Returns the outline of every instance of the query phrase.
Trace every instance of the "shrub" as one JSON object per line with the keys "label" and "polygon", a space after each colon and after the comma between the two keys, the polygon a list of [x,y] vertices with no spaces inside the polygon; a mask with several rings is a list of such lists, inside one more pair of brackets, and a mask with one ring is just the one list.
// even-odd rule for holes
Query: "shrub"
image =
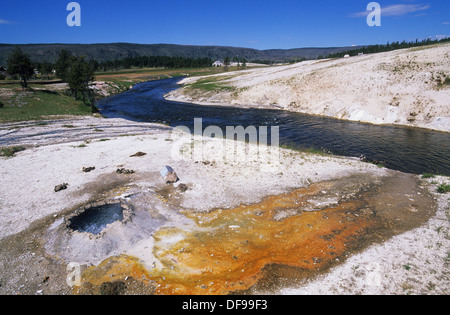
{"label": "shrub", "polygon": [[4,106],[4,104],[1,100],[0,102],[0,108],[3,108]]}
{"label": "shrub", "polygon": [[16,153],[26,150],[26,147],[22,146],[15,146],[13,147],[8,147],[0,148],[0,156],[9,157],[13,157],[15,154]]}
{"label": "shrub", "polygon": [[438,188],[438,192],[442,194],[444,194],[448,192],[450,192],[450,185],[445,184],[441,184]]}

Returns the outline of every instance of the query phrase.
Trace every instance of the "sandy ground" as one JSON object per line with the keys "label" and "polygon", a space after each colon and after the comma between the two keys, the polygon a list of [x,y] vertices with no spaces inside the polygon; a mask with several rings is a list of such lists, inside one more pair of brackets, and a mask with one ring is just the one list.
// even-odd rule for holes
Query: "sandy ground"
{"label": "sandy ground", "polygon": [[[296,154],[289,164],[289,168],[259,160],[249,162],[237,160],[217,162],[214,167],[207,167],[201,163],[194,163],[191,159],[185,160],[177,156],[172,157],[172,148],[182,148],[183,138],[171,135],[169,127],[147,123],[136,123],[121,119],[88,118],[62,121],[49,121],[45,124],[27,123],[23,124],[17,123],[4,125],[1,145],[33,145],[28,149],[19,153],[13,158],[1,158],[1,166],[2,185],[0,192],[2,209],[0,237],[4,237],[21,231],[34,221],[56,213],[92,199],[92,194],[82,194],[84,187],[101,176],[115,171],[119,168],[133,169],[138,173],[151,173],[151,180],[163,185],[159,172],[165,165],[169,165],[178,171],[179,177],[195,186],[183,203],[185,207],[204,211],[219,207],[232,207],[244,203],[253,203],[270,194],[279,194],[293,188],[304,186],[308,183],[308,179],[315,182],[340,176],[351,173],[354,169],[383,173],[381,169],[351,159],[323,157],[312,155],[295,165]],[[70,189],[57,194],[53,191],[54,186],[68,182]],[[148,153],[151,158],[139,159],[129,157],[139,151]],[[96,166],[95,172],[83,174],[81,168]],[[214,153],[209,160],[206,154],[204,161],[215,159]],[[290,176],[295,176],[295,180],[284,180]],[[283,176],[273,176],[283,172]],[[209,150],[215,147],[204,146]],[[16,209],[13,213],[8,209]]]}
{"label": "sandy ground", "polygon": [[[346,183],[333,190],[323,191],[311,203],[316,207],[328,207],[339,202],[338,196],[355,196],[347,184],[360,182],[363,187],[382,187],[384,179],[405,177],[411,183],[416,183],[414,178],[353,159],[300,153],[284,149],[255,151],[244,144],[241,149],[259,153],[246,159],[234,158],[222,160],[216,154],[224,143],[216,139],[193,139],[171,134],[171,128],[161,125],[131,122],[120,119],[89,118],[39,123],[19,123],[0,126],[0,145],[27,145],[27,149],[11,158],[0,158],[0,294],[69,294],[74,292],[66,284],[67,262],[75,262],[88,266],[96,266],[110,257],[126,254],[137,258],[147,268],[161,268],[165,263],[158,255],[156,248],[165,248],[183,240],[189,231],[202,230],[194,220],[181,213],[179,209],[202,213],[216,209],[228,209],[260,202],[265,198],[290,192],[295,189],[330,180],[342,180]],[[437,186],[430,181],[444,182],[449,179],[439,177],[422,183],[409,198],[419,200],[430,190],[439,204],[426,224],[410,232],[402,233],[381,244],[372,246],[359,253],[351,254],[330,271],[307,282],[288,282],[268,293],[296,294],[371,294],[375,293],[400,294],[449,294],[449,256],[450,252],[448,195],[434,194]],[[93,238],[87,234],[66,232],[64,218],[86,204],[105,199],[124,199],[136,208],[136,217],[127,225],[111,224],[102,238]],[[166,165],[173,166],[181,181],[172,186],[165,183],[159,172]],[[129,293],[154,293],[139,282],[133,282],[126,276]],[[198,160],[192,159],[192,154],[196,144],[203,144],[203,157]],[[118,167],[135,171],[133,175],[116,174]],[[54,187],[63,183],[69,184],[67,189],[55,193]],[[279,214],[281,219],[294,215],[288,211]],[[182,232],[165,235],[168,227]],[[267,293],[264,288],[255,287],[253,293]],[[96,169],[88,173],[82,172],[82,167],[92,167]],[[143,157],[130,157],[137,152],[145,152]],[[187,191],[179,191],[180,184],[187,186]],[[240,228],[231,224],[230,229]]]}
{"label": "sandy ground", "polygon": [[[380,124],[393,124],[413,126],[450,132],[450,86],[441,84],[450,74],[450,44],[436,46],[407,49],[390,52],[339,59],[308,61],[291,65],[248,70],[233,74],[227,73],[208,77],[188,78],[182,81],[183,87],[168,94],[166,99],[203,104],[213,104],[252,107],[269,107],[348,120]],[[229,88],[210,91],[192,89],[188,85],[205,78]]]}

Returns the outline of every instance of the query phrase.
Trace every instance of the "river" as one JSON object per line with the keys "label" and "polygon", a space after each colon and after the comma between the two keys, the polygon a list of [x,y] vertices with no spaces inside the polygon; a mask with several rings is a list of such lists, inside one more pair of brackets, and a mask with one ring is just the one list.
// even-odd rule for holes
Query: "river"
{"label": "river", "polygon": [[213,106],[207,106],[174,102],[165,100],[162,96],[178,87],[179,78],[174,78],[137,84],[132,90],[100,100],[97,104],[103,116],[111,118],[124,118],[137,121],[164,123],[174,127],[179,126],[186,126],[193,130],[194,118],[203,118],[203,128],[213,125],[221,127],[225,131],[225,126],[241,126],[245,128],[249,126],[267,126],[269,130],[273,126],[278,126],[280,135],[280,145],[295,149],[312,148],[336,155],[356,157],[364,156],[370,161],[378,161],[388,168],[404,172],[417,174],[430,173],[450,176],[450,134],[409,127],[395,126],[383,126],[353,122],[273,109],[246,109],[233,107]]}

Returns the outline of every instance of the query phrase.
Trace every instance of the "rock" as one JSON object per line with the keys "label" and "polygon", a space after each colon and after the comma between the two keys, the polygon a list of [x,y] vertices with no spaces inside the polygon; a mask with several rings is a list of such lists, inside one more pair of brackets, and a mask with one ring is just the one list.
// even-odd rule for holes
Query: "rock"
{"label": "rock", "polygon": [[176,183],[179,179],[176,173],[175,172],[171,172],[166,176],[165,175],[164,179],[166,182],[167,183]]}
{"label": "rock", "polygon": [[54,190],[55,192],[59,192],[59,191],[67,189],[69,184],[65,183],[63,183],[63,184],[55,186]]}
{"label": "rock", "polygon": [[116,173],[121,174],[134,174],[135,172],[134,170],[130,170],[123,168],[119,168],[121,169],[117,169],[116,172]]}
{"label": "rock", "polygon": [[113,282],[105,282],[101,284],[100,289],[100,294],[103,295],[122,295],[126,288],[126,284],[122,281],[115,281]]}
{"label": "rock", "polygon": [[176,183],[179,179],[176,173],[173,169],[173,168],[169,166],[165,166],[160,172],[161,175],[167,183]]}
{"label": "rock", "polygon": [[178,185],[177,189],[181,192],[183,193],[187,191],[188,190],[188,186],[185,184],[182,183]]}
{"label": "rock", "polygon": [[146,155],[146,153],[142,152],[138,152],[134,154],[129,157],[141,157]]}
{"label": "rock", "polygon": [[87,173],[92,171],[95,170],[95,167],[86,167],[88,168],[83,167],[82,170],[83,172]]}
{"label": "rock", "polygon": [[165,177],[169,174],[167,173],[174,172],[173,168],[172,168],[169,166],[164,166],[166,167],[162,167],[164,168],[160,170],[160,173],[162,177]]}
{"label": "rock", "polygon": [[373,210],[369,209],[370,208],[366,208],[361,210],[362,215],[366,216],[370,216],[374,215],[374,214]]}

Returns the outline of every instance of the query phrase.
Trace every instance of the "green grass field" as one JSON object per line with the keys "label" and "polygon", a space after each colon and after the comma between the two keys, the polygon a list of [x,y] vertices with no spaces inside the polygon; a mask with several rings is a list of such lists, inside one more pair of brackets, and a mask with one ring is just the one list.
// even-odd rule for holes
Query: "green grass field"
{"label": "green grass field", "polygon": [[64,95],[64,92],[55,91],[29,90],[25,91],[14,89],[14,95],[2,96],[0,100],[4,105],[0,110],[0,122],[26,121],[31,120],[39,120],[44,119],[48,116],[75,115],[92,115],[90,106],[86,105],[81,101],[75,101],[72,97]]}
{"label": "green grass field", "polygon": [[198,80],[195,82],[191,84],[187,85],[187,87],[196,90],[201,90],[206,92],[217,91],[226,91],[224,90],[232,91],[236,89],[232,86],[228,86],[221,82],[234,77],[231,75],[229,76],[210,77]]}
{"label": "green grass field", "polygon": [[[220,68],[212,67],[210,68],[196,68],[174,69],[154,68],[132,69],[127,69],[115,71],[103,72],[97,72],[95,75],[96,80],[99,81],[113,82],[121,88],[125,90],[131,86],[138,83],[155,80],[174,77],[195,76],[201,76],[222,73],[226,71],[223,67]],[[236,69],[229,68],[228,71],[234,71],[239,69]]]}

